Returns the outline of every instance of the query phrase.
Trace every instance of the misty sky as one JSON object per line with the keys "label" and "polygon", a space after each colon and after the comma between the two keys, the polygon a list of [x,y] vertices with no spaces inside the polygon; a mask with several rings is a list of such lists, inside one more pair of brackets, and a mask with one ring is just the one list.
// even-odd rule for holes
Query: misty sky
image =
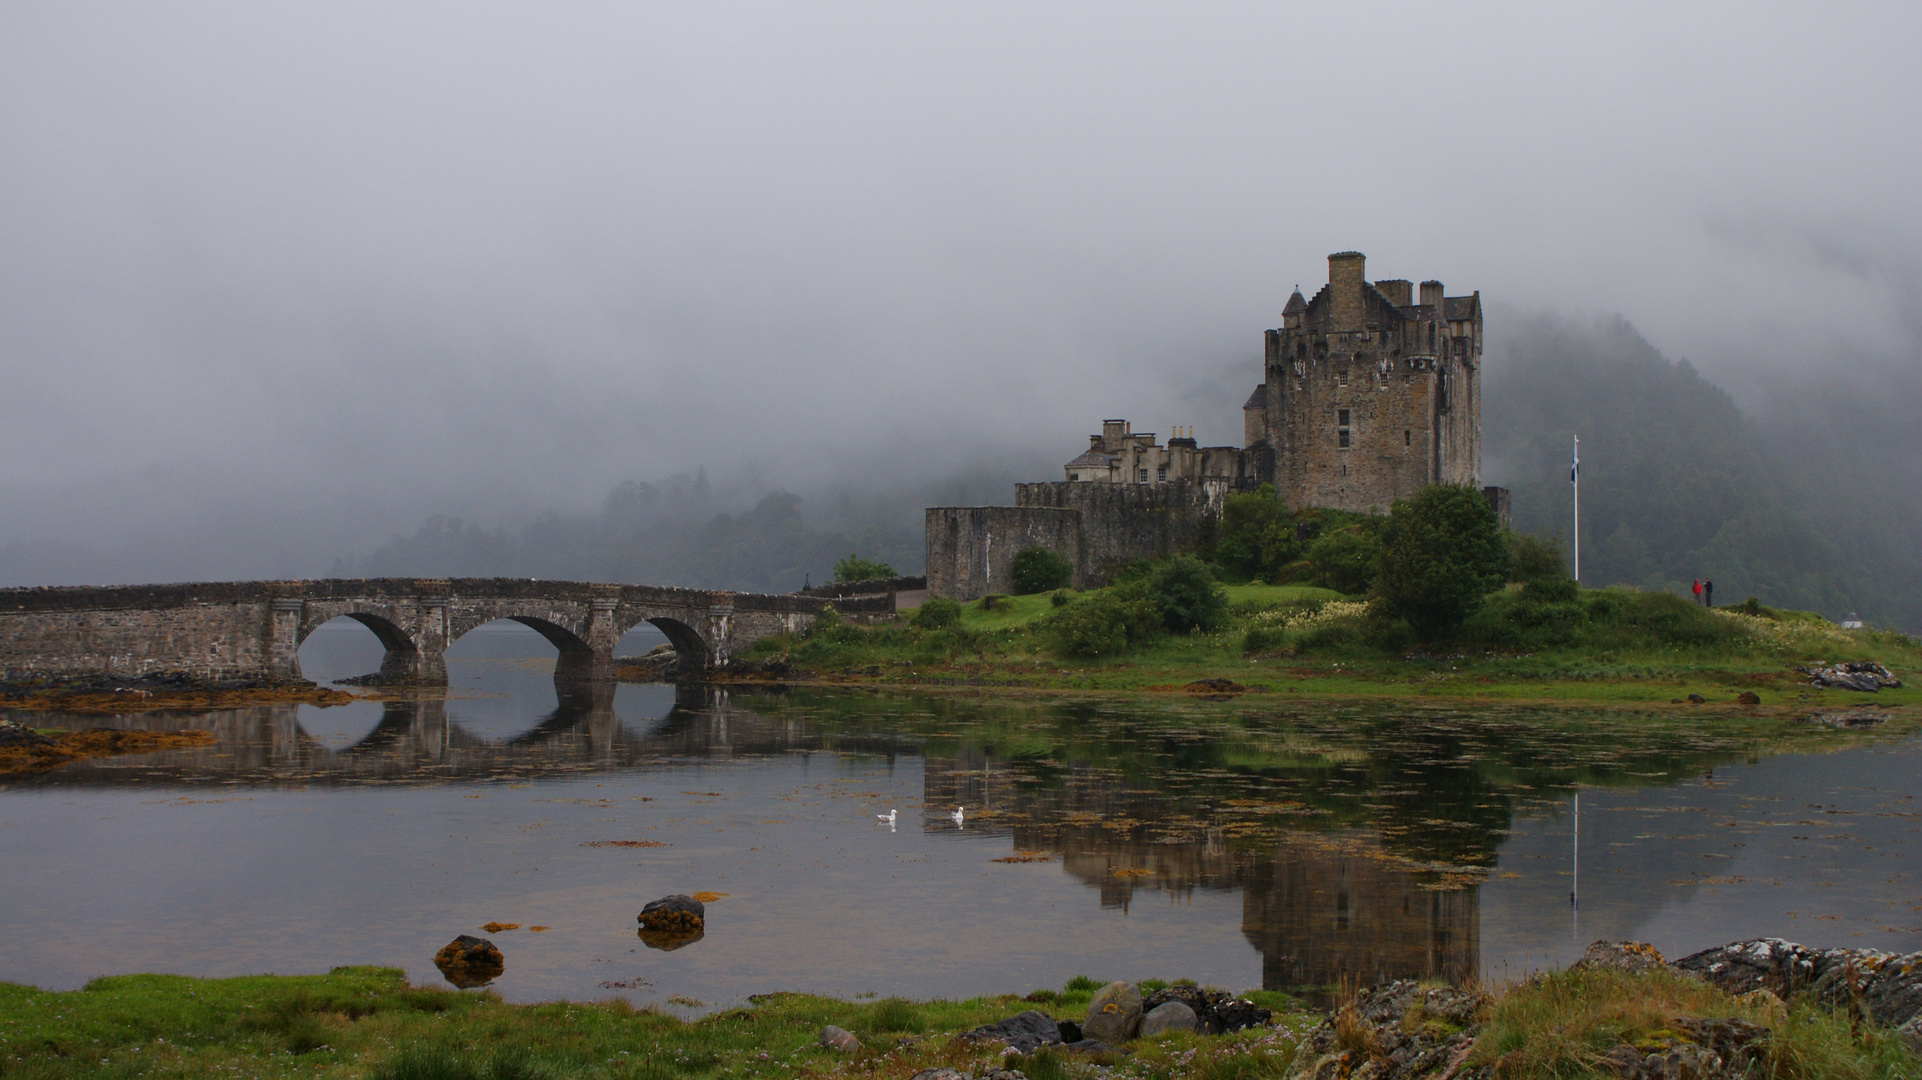
{"label": "misty sky", "polygon": [[90,4],[17,0],[0,7],[0,539],[173,549],[182,576],[308,573],[439,512],[493,519],[594,506],[612,483],[704,465],[718,479],[811,489],[853,478],[951,473],[993,454],[1065,459],[1103,416],[1128,416],[1147,431],[1192,423],[1204,442],[1239,442],[1241,400],[1259,377],[1259,343],[1296,283],[1312,294],[1332,250],[1366,251],[1370,277],[1436,278],[1506,309],[1625,314],[1670,357],[1687,357],[1742,398],[1757,378],[1917,356],[1922,9],[1913,4],[927,5]]}

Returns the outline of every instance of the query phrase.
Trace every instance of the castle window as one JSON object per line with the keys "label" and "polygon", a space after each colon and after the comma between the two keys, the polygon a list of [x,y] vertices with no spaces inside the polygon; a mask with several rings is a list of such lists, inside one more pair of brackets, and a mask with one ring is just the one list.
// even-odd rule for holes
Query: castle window
{"label": "castle window", "polygon": [[1404,435],[1404,443],[1405,447],[1411,446],[1411,431],[1405,428]]}
{"label": "castle window", "polygon": [[1072,482],[1077,482],[1080,478],[1078,473],[1074,473],[1070,472],[1068,478]]}
{"label": "castle window", "polygon": [[1337,411],[1337,432],[1338,448],[1347,449],[1351,444],[1350,410],[1342,409]]}
{"label": "castle window", "polygon": [[1167,467],[1165,464],[1157,467],[1156,478],[1158,482],[1165,482],[1167,479]]}
{"label": "castle window", "polygon": [[1137,470],[1138,476],[1138,482],[1143,483],[1148,483],[1148,471],[1146,467],[1142,467]]}

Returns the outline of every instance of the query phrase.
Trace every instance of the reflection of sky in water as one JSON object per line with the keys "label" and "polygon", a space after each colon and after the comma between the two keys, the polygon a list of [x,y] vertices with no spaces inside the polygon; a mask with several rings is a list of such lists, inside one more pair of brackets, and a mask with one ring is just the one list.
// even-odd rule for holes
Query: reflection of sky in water
{"label": "reflection of sky in water", "polygon": [[[468,632],[446,649],[449,720],[473,738],[501,742],[522,735],[558,705],[552,674],[558,650],[533,629],[510,620],[498,620]],[[323,684],[379,670],[383,648],[370,629],[343,616],[316,628],[301,645],[299,656],[304,675]],[[366,737],[379,724],[383,710],[377,702],[360,702],[330,709],[302,706],[300,725],[307,734],[329,749],[342,750]],[[673,687],[654,684],[624,684],[616,691],[615,708],[624,723],[644,732],[659,723],[673,706]],[[644,622],[623,637],[615,656],[640,656],[667,640],[664,634]]]}
{"label": "reflection of sky in water", "polygon": [[[317,971],[341,963],[392,963],[429,982],[434,949],[489,920],[550,927],[492,934],[509,959],[499,990],[513,1000],[603,997],[606,982],[646,980],[630,998],[731,1001],[769,990],[952,996],[1057,986],[1069,977],[1191,977],[1235,988],[1323,981],[1339,970],[1499,979],[1569,960],[1594,938],[1643,938],[1672,954],[1766,933],[1823,945],[1922,948],[1907,854],[1918,827],[1913,742],[1894,737],[1838,752],[1752,755],[1750,733],[1649,733],[1632,717],[1560,731],[1540,720],[1367,706],[1268,714],[1238,705],[1096,704],[811,692],[757,697],[647,683],[565,697],[551,680],[552,646],[511,623],[470,632],[449,654],[450,698],[126,720],[216,730],[221,746],[75,764],[46,776],[0,784],[0,978],[66,987],[112,971]],[[643,949],[633,935],[639,905],[668,891],[720,891],[705,940],[670,954]],[[311,674],[338,678],[378,667],[379,649],[360,626],[311,636],[301,660]],[[1580,923],[1569,908],[1572,770],[1583,773]],[[1016,851],[1043,852],[1048,862],[996,863]],[[955,802],[971,806],[966,831],[946,818]],[[873,820],[890,806],[902,811],[896,831]]]}
{"label": "reflection of sky in water", "polygon": [[[1832,947],[1872,947],[1904,952],[1922,948],[1922,867],[1912,867],[1912,853],[1922,852],[1922,788],[1917,769],[1918,742],[1826,754],[1780,756],[1714,769],[1711,778],[1634,790],[1586,789],[1582,795],[1579,909],[1569,905],[1574,852],[1572,802],[1556,817],[1519,821],[1501,853],[1501,865],[1481,889],[1485,971],[1494,976],[1567,963],[1592,939],[1643,940],[1673,956],[1737,937],[1774,936]],[[1538,917],[1560,905],[1559,920]],[[1506,928],[1498,939],[1486,931],[1491,925]]]}

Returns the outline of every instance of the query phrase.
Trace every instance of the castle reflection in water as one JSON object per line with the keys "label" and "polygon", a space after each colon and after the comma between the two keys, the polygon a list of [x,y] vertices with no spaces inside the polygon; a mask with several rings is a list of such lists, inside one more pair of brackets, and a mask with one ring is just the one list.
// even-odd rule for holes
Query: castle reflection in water
{"label": "castle reflection in water", "polygon": [[1350,981],[1365,985],[1402,978],[1460,982],[1477,976],[1480,951],[1478,886],[1464,874],[1439,873],[1390,852],[1369,828],[1269,832],[1250,844],[1232,844],[1222,825],[1180,815],[1159,804],[1168,793],[1092,769],[1074,770],[1063,782],[1038,791],[1020,781],[1023,774],[977,752],[925,760],[925,800],[930,807],[967,806],[981,811],[976,826],[1008,833],[1016,851],[1048,854],[1099,894],[1101,906],[1126,908],[1146,893],[1178,898],[1198,890],[1240,891],[1243,935],[1261,955],[1264,989],[1328,988]]}
{"label": "castle reflection in water", "polygon": [[[284,705],[183,716],[132,716],[123,726],[213,730],[217,746],[77,764],[15,784],[58,786],[107,784],[316,786],[524,779],[640,768],[670,768],[678,761],[816,752],[923,760],[923,828],[951,828],[947,812],[965,804],[974,835],[1006,835],[1010,852],[1037,852],[1086,885],[1104,908],[1180,900],[1200,890],[1241,893],[1241,934],[1261,954],[1264,987],[1295,990],[1403,978],[1460,981],[1476,977],[1481,946],[1478,884],[1512,815],[1506,797],[1477,782],[1460,745],[1422,748],[1398,737],[1393,754],[1336,749],[1293,766],[1233,769],[1207,732],[1165,733],[1136,717],[1116,721],[1042,705],[940,705],[849,695],[753,695],[691,685],[669,692],[653,715],[624,716],[605,691],[561,695],[555,708],[509,739],[483,739],[464,730],[441,698],[367,703],[372,727],[333,747],[302,729],[302,710]],[[995,749],[1013,712],[1026,716],[1029,737],[1018,753]],[[1421,770],[1445,770],[1443,780],[1409,779]]]}

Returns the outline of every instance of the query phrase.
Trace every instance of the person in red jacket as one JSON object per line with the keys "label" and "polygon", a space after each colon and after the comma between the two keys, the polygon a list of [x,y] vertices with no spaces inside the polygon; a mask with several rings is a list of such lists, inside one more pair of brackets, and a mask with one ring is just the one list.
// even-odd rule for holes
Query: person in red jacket
{"label": "person in red jacket", "polygon": [[1703,588],[1700,578],[1693,580],[1692,590],[1695,601],[1699,604],[1702,602]]}

